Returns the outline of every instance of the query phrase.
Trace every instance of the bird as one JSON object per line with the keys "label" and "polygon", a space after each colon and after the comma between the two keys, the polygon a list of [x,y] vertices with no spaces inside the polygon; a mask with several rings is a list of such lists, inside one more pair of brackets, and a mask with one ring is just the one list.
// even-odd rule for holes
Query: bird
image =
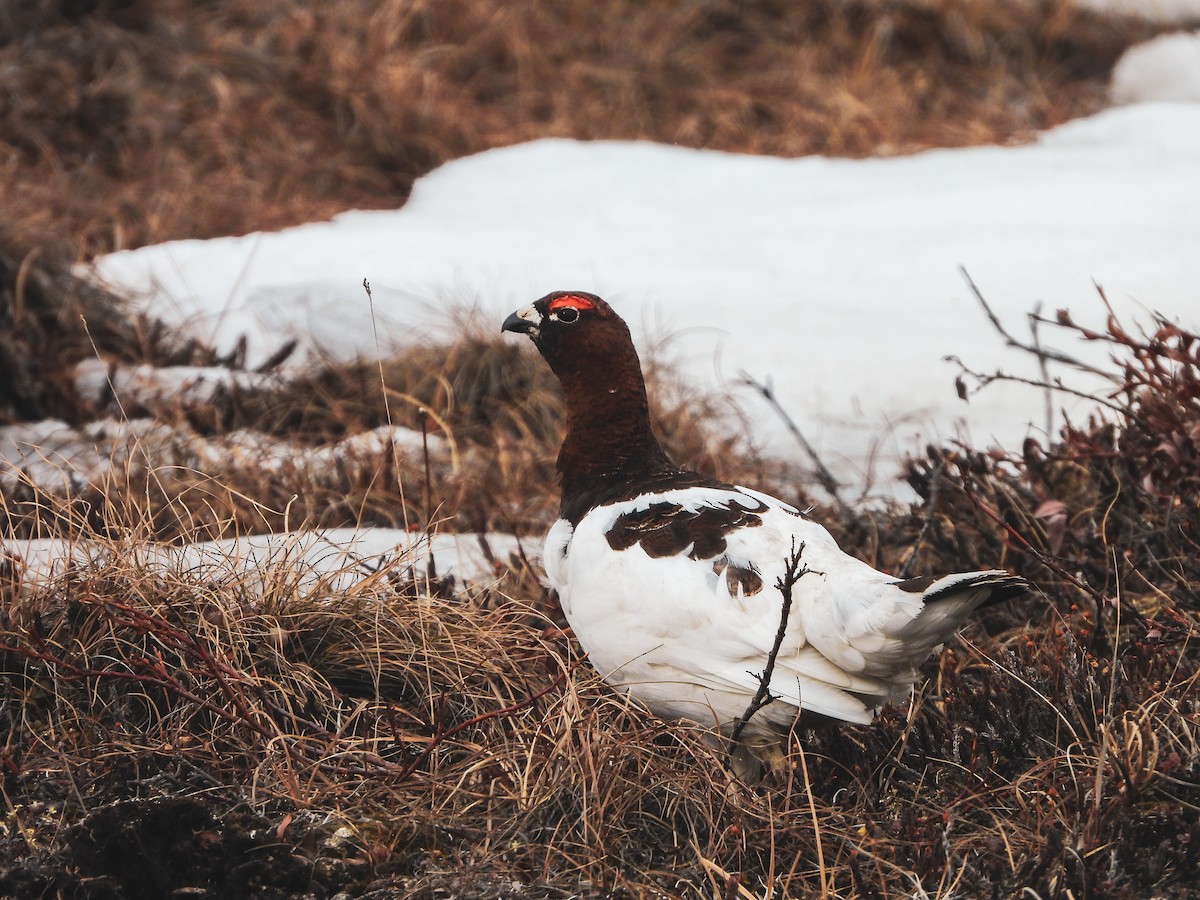
{"label": "bird", "polygon": [[562,485],[559,512],[545,539],[543,563],[548,585],[557,595],[565,618],[592,665],[607,683],[637,698],[656,716],[711,725],[710,733],[732,739],[730,768],[747,778],[771,770],[785,758],[785,742],[799,721],[870,724],[879,708],[904,697],[919,678],[918,667],[985,605],[1015,598],[1031,590],[1027,581],[1000,569],[898,579],[843,551],[825,527],[791,504],[749,488],[728,484],[675,465],[655,436],[639,357],[627,325],[603,298],[585,291],[555,291],[507,316],[501,331],[527,335],[562,385],[567,430],[556,461]]}

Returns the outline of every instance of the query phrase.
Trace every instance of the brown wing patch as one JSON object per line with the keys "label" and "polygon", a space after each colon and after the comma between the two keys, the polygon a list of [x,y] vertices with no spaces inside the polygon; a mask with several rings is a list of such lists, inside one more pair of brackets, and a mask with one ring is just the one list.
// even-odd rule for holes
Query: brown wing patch
{"label": "brown wing patch", "polygon": [[650,557],[663,557],[680,554],[687,550],[690,558],[697,560],[708,559],[722,555],[726,548],[725,536],[736,528],[761,526],[761,513],[767,510],[766,504],[754,500],[755,508],[749,509],[735,502],[689,509],[679,504],[665,501],[619,516],[605,536],[612,550],[623,551],[638,543]]}
{"label": "brown wing patch", "polygon": [[895,582],[894,585],[903,591],[914,593],[922,593],[938,579],[933,576],[919,576],[909,579]]}
{"label": "brown wing patch", "polygon": [[725,569],[724,574],[727,589],[730,595],[736,597],[739,591],[745,596],[751,596],[763,590],[763,580],[760,574],[753,565],[746,567],[738,565],[730,564]]}

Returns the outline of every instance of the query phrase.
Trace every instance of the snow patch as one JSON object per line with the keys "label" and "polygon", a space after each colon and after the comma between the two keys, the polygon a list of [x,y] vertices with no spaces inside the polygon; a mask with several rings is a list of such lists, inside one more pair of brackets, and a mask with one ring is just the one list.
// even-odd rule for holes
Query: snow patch
{"label": "snow patch", "polygon": [[297,446],[261,433],[241,429],[220,437],[209,438],[191,431],[182,425],[170,426],[148,418],[121,420],[109,418],[76,428],[56,420],[0,427],[0,487],[11,489],[21,484],[57,495],[76,493],[87,487],[100,487],[113,476],[133,468],[180,467],[203,472],[249,469],[263,476],[289,470],[324,472],[343,462],[389,459],[393,450],[402,459],[421,459],[427,445],[432,466],[439,472],[452,470],[455,450],[445,438],[398,426],[382,426],[325,446],[309,447]]}
{"label": "snow patch", "polygon": [[1110,95],[1114,103],[1124,104],[1160,102],[1177,102],[1200,103],[1200,32],[1180,32],[1161,36],[1127,49],[1114,67],[1110,87]]}
{"label": "snow patch", "polygon": [[121,401],[152,407],[171,405],[195,405],[212,401],[217,394],[234,390],[260,391],[279,386],[282,382],[279,376],[234,370],[216,366],[207,367],[187,366],[157,367],[146,364],[138,365],[110,364],[92,357],[77,364],[74,378],[76,391],[81,398],[95,402],[112,395]]}
{"label": "snow patch", "polygon": [[1130,16],[1153,22],[1170,23],[1200,21],[1200,0],[1075,0],[1078,6],[1105,13]]}
{"label": "snow patch", "polygon": [[84,569],[110,564],[119,555],[122,563],[193,582],[232,584],[259,597],[286,585],[289,597],[332,596],[345,593],[366,580],[393,576],[422,578],[450,576],[475,590],[495,584],[510,558],[523,556],[523,546],[515,536],[503,534],[432,534],[380,528],[366,528],[265,534],[217,541],[178,545],[137,544],[123,548],[91,541],[62,539],[0,540],[0,554],[15,563],[17,576],[25,590],[43,587],[72,568]]}

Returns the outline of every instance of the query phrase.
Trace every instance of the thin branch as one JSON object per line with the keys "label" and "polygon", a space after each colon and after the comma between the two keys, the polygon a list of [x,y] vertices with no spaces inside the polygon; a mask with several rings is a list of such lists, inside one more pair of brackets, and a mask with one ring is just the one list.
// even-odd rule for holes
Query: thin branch
{"label": "thin branch", "polygon": [[959,366],[961,373],[977,380],[978,384],[977,390],[997,381],[1012,382],[1038,388],[1061,392],[1093,402],[1112,410],[1127,418],[1144,425],[1138,417],[1128,408],[1099,397],[1094,394],[1068,387],[1058,379],[1048,383],[1044,381],[1013,375],[1000,371],[990,374],[981,373],[970,369],[957,355],[949,355],[942,358]]}
{"label": "thin branch", "polygon": [[1043,347],[1037,343],[1030,345],[1017,340],[1007,331],[970,276],[965,267],[959,265],[959,269],[976,299],[980,304],[996,331],[1004,338],[1007,345],[1027,352],[1043,361],[1050,360],[1068,365],[1085,372],[1102,377],[1109,381],[1116,381],[1112,374],[1092,366],[1076,358],[1055,349]]}
{"label": "thin branch", "polygon": [[778,698],[770,693],[769,687],[777,660],[786,632],[793,601],[793,589],[798,580],[813,570],[800,563],[806,545],[802,541],[797,548],[793,537],[792,549],[787,561],[784,574],[776,583],[776,587],[781,593],[783,598],[778,629],[763,672],[757,676],[759,684],[755,694],[750,703],[736,724],[730,736],[730,745],[736,745],[742,733],[752,717],[760,710]]}
{"label": "thin branch", "polygon": [[1033,347],[1036,349],[1040,376],[1047,386],[1044,392],[1045,416],[1045,433],[1048,439],[1053,433],[1053,392],[1049,387],[1050,379],[1049,370],[1046,356],[1041,345],[1039,329],[1041,304],[1040,301],[1028,317]]}
{"label": "thin branch", "polygon": [[839,493],[842,486],[821,460],[814,447],[810,444],[794,421],[778,401],[772,386],[768,383],[758,381],[743,370],[739,374],[739,383],[755,390],[768,402],[800,445],[802,449],[811,461],[814,468],[814,474],[819,484],[834,501],[843,512],[847,508]]}
{"label": "thin branch", "polygon": [[402,779],[410,775],[431,756],[434,750],[443,742],[468,728],[489,720],[507,718],[532,706],[538,701],[565,683],[571,674],[583,661],[585,657],[577,660],[565,669],[549,684],[540,690],[506,707],[489,711],[466,720],[446,729],[439,729],[416,757],[399,772]]}

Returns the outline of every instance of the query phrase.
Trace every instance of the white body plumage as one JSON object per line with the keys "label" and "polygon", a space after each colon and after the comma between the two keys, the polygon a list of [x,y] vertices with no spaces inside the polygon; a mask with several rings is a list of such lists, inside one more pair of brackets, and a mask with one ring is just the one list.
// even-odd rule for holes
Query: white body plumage
{"label": "white body plumage", "polygon": [[[759,712],[752,725],[790,726],[800,710],[850,722],[869,723],[878,704],[903,696],[917,677],[916,666],[960,627],[999,583],[1016,581],[1001,570],[945,576],[920,591],[898,587],[898,580],[841,551],[826,529],[775,498],[742,488],[691,487],[640,496],[590,510],[575,527],[560,519],[547,535],[544,558],[547,576],[580,643],[605,679],[642,700],[658,715],[686,718],[728,730],[745,712],[757,689],[780,625],[783,596],[779,586],[793,548],[803,546],[800,562],[810,570],[795,582],[786,630],[769,686],[776,699]],[[652,508],[678,508],[685,517],[707,507],[723,512],[736,507],[761,524],[735,526],[723,532],[724,548],[712,557],[698,556],[690,546],[672,555],[649,555],[640,543],[614,550],[610,537],[623,516]],[[748,594],[743,578],[726,577],[729,568],[758,574],[758,589]]]}

